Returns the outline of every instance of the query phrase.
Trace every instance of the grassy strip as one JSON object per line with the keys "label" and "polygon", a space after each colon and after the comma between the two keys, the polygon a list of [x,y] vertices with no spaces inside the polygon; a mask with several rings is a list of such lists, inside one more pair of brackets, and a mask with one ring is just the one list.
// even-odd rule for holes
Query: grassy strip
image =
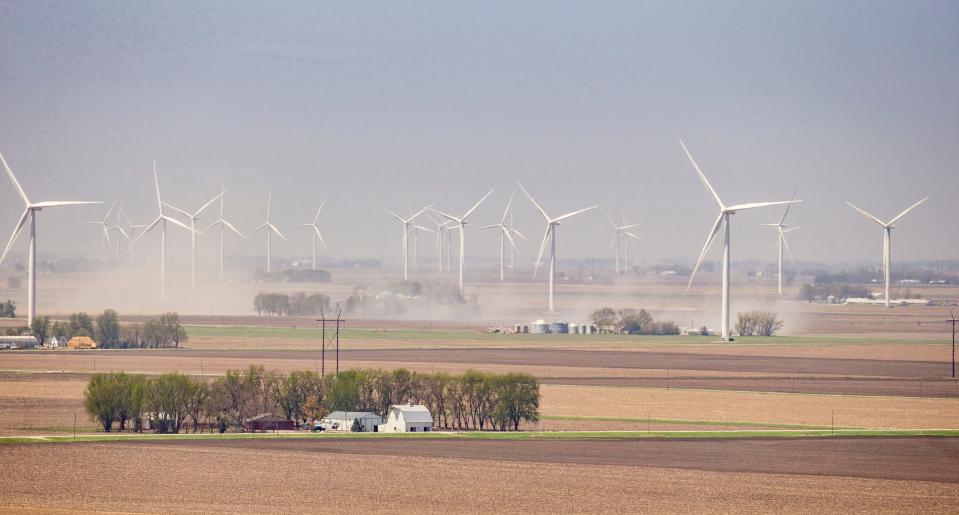
{"label": "grassy strip", "polygon": [[[610,417],[564,416],[540,416],[544,420],[592,421],[636,423],[642,423],[683,425],[696,426],[723,427],[750,427],[772,429],[817,430],[832,430],[831,426],[799,424],[767,423],[759,422],[725,421],[678,419],[644,418]],[[835,428],[847,430],[860,428],[843,426]]]}
{"label": "grassy strip", "polygon": [[168,440],[223,440],[274,439],[402,439],[463,439],[486,440],[540,440],[544,439],[583,440],[666,438],[674,439],[717,438],[777,438],[824,437],[959,437],[959,429],[905,430],[838,429],[834,431],[828,430],[754,430],[732,431],[588,431],[554,432],[475,432],[453,433],[440,432],[422,433],[346,433],[330,434],[296,433],[273,434],[267,433],[188,434],[172,435],[144,434],[116,434],[78,435],[75,440],[72,436],[31,437],[0,437],[0,444],[94,442],[149,441]]}

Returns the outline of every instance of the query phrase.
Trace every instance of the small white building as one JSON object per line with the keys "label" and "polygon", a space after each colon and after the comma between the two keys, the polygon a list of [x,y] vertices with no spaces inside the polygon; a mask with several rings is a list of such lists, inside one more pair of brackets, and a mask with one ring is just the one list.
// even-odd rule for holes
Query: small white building
{"label": "small white building", "polygon": [[384,418],[374,413],[368,412],[335,411],[330,413],[321,419],[320,423],[325,430],[332,430],[352,432],[354,423],[358,420],[361,426],[361,432],[372,432],[378,426],[384,422]]}
{"label": "small white building", "polygon": [[408,404],[406,405],[393,405],[390,409],[385,422],[378,426],[378,432],[428,432],[432,430],[433,420],[430,412],[425,406]]}

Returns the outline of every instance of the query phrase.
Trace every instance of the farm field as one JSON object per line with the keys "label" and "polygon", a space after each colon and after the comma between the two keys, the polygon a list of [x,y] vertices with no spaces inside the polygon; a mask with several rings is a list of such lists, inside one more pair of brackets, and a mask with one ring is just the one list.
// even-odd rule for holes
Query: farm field
{"label": "farm field", "polygon": [[[814,511],[834,513],[907,511],[950,513],[959,492],[954,466],[959,454],[959,440],[933,438],[867,439],[842,439],[655,441],[521,441],[389,440],[380,439],[283,441],[279,440],[4,445],[0,459],[8,463],[31,463],[30,467],[0,467],[0,509],[7,511],[167,511],[173,506],[181,512],[284,512],[315,507],[319,495],[325,507],[383,513],[427,499],[450,512],[494,512],[707,511]],[[158,464],[177,472],[157,481],[149,472]],[[368,484],[378,485],[372,496]],[[403,471],[384,475],[384,470]]]}

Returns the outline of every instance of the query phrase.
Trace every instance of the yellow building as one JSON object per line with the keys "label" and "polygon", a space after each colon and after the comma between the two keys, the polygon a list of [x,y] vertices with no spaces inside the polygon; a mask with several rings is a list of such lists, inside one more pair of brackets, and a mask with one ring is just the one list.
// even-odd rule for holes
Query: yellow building
{"label": "yellow building", "polygon": [[97,348],[97,344],[92,338],[85,336],[76,336],[69,340],[66,347],[73,349],[93,349]]}

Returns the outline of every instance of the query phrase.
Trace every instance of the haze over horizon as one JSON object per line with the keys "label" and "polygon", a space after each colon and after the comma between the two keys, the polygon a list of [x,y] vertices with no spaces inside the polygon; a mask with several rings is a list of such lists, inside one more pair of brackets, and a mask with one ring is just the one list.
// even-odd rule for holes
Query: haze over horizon
{"label": "haze over horizon", "polygon": [[[797,260],[880,262],[882,231],[843,203],[847,200],[886,220],[925,196],[933,197],[896,225],[893,261],[959,258],[959,242],[952,236],[959,185],[959,65],[959,4],[954,2],[726,3],[643,4],[616,1],[588,7],[574,3],[414,4],[377,3],[342,5],[171,2],[161,4],[8,2],[0,5],[0,149],[33,200],[104,200],[104,206],[49,210],[38,217],[39,258],[100,255],[99,228],[84,223],[101,218],[112,200],[122,199],[134,223],[147,223],[156,215],[151,164],[156,159],[164,200],[192,212],[227,183],[227,215],[249,238],[227,240],[227,254],[262,255],[263,239],[249,230],[263,221],[267,189],[272,188],[274,221],[292,243],[274,242],[274,256],[307,255],[310,250],[310,234],[296,226],[310,222],[322,197],[329,197],[320,221],[333,257],[376,257],[391,265],[398,262],[400,227],[376,206],[404,213],[409,202],[460,214],[494,186],[498,191],[475,213],[467,241],[469,258],[498,254],[498,233],[477,228],[498,221],[518,178],[551,215],[597,204],[641,224],[642,242],[631,247],[631,260],[695,259],[717,210],[679,146],[682,137],[726,203],[787,200],[796,188],[803,203],[791,210],[789,224],[803,226],[788,239]],[[597,210],[560,227],[557,242],[559,258],[610,257],[608,223]],[[751,226],[779,216],[776,207],[734,217],[735,260],[775,260],[774,232]],[[531,239],[521,245],[523,263],[534,260],[544,222],[518,191],[515,225]],[[9,180],[0,177],[0,237],[5,241],[23,208]],[[189,250],[188,234],[170,229],[170,253],[185,256]],[[203,240],[204,267],[212,266],[214,237]],[[137,253],[157,254],[157,235],[151,235]],[[24,259],[27,240],[22,237],[8,260]],[[419,254],[432,256],[432,235],[425,235]],[[716,243],[707,259],[721,258]],[[200,225],[216,220],[211,210]]]}

